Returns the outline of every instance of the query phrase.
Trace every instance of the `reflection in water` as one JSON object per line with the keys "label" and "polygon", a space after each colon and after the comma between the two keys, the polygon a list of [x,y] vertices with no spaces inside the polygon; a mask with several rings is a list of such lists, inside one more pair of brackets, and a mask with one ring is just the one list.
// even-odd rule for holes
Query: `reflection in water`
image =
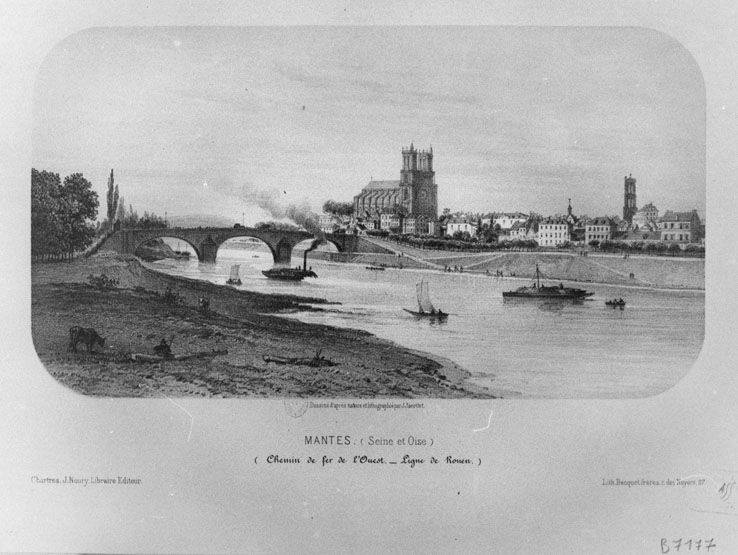
{"label": "reflection in water", "polygon": [[[250,250],[220,249],[217,264],[199,264],[196,260],[163,262],[152,265],[168,272],[224,284],[231,264],[241,264],[242,289],[265,292],[276,292],[322,298],[342,304],[322,307],[322,311],[285,315],[307,322],[361,329],[408,347],[448,358],[474,373],[474,382],[497,389],[515,391],[534,397],[640,397],[656,394],[670,388],[687,372],[700,351],[704,329],[704,292],[658,291],[586,284],[596,296],[581,302],[551,300],[531,303],[529,299],[510,299],[503,303],[502,291],[518,287],[522,281],[469,274],[408,270],[369,271],[363,266],[309,260],[320,278],[296,283],[267,280],[260,272],[273,266],[271,254],[266,247],[254,247]],[[445,322],[414,317],[401,309],[416,306],[416,283],[422,279],[430,282],[435,302],[450,314]],[[604,306],[604,300],[623,297],[628,305],[623,311]],[[302,264],[302,253],[296,252],[291,265]]]}
{"label": "reflection in water", "polygon": [[532,306],[542,311],[551,312],[562,312],[565,308],[578,305],[583,305],[587,299],[567,299],[545,298],[529,298],[511,297],[503,299],[504,306],[513,308],[517,306]]}

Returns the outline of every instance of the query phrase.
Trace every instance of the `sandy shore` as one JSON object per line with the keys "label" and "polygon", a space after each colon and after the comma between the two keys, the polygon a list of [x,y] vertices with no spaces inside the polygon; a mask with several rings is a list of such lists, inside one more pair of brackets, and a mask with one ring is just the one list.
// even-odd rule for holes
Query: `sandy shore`
{"label": "sandy shore", "polygon": [[389,249],[404,253],[437,268],[462,266],[465,272],[495,275],[498,270],[506,277],[515,276],[530,279],[534,277],[536,264],[540,267],[541,276],[547,279],[586,283],[645,287],[663,290],[705,290],[705,259],[694,257],[674,257],[637,254],[625,258],[621,255],[593,253],[587,256],[579,256],[573,252],[540,251],[526,252],[518,251],[460,252],[437,250],[423,250],[405,245],[372,238],[372,241]]}
{"label": "sandy shore", "polygon": [[[32,335],[40,359],[55,378],[78,392],[90,395],[124,397],[173,396],[242,397],[308,397],[373,398],[379,397],[482,398],[496,397],[490,391],[468,383],[469,373],[447,360],[406,349],[365,332],[304,323],[277,316],[277,312],[310,309],[305,303],[321,305],[324,300],[286,295],[271,295],[241,291],[225,286],[163,274],[145,268],[133,257],[101,255],[66,263],[33,265]],[[70,326],[92,327],[106,339],[105,347],[88,354],[81,345],[77,353],[67,352]],[[171,341],[174,356],[196,355],[200,358],[159,362],[131,362],[131,354],[153,354],[152,348],[163,338]],[[336,366],[315,367],[293,364],[281,365],[264,361],[264,357],[312,357],[318,350]],[[104,274],[119,281],[114,289],[100,289],[89,286],[87,276]],[[163,294],[169,286],[182,300],[173,305],[165,301]],[[204,314],[196,309],[199,297],[210,298],[210,311]]]}

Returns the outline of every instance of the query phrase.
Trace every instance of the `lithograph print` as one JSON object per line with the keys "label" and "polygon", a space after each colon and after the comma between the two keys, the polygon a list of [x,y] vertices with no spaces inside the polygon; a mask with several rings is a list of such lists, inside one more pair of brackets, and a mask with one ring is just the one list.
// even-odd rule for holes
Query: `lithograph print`
{"label": "lithograph print", "polygon": [[642,28],[378,27],[154,28],[91,28],[68,37],[51,51],[38,74],[35,95],[31,183],[33,340],[40,360],[55,380],[84,395],[111,397],[422,398],[638,398],[665,392],[687,374],[703,346],[705,297],[705,95],[701,72],[687,50],[666,35]]}

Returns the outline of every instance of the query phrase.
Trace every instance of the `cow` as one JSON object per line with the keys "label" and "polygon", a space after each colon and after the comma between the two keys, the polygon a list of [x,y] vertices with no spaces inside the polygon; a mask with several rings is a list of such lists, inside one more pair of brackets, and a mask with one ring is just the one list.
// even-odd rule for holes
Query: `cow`
{"label": "cow", "polygon": [[87,346],[87,351],[91,352],[93,346],[96,344],[103,348],[105,343],[105,338],[101,337],[93,328],[85,328],[78,326],[72,326],[69,330],[69,345],[68,350],[72,352],[77,352],[77,345],[80,341]]}

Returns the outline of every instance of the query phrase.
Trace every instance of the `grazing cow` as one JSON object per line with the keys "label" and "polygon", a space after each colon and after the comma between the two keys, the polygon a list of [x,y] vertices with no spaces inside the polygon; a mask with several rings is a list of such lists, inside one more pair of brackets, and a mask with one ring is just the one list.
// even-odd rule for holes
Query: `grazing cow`
{"label": "grazing cow", "polygon": [[70,338],[68,350],[72,352],[77,352],[76,348],[78,343],[81,342],[87,346],[87,351],[91,352],[93,346],[97,344],[102,348],[104,348],[105,338],[101,337],[93,328],[85,328],[77,326],[72,326],[69,331],[69,336]]}

